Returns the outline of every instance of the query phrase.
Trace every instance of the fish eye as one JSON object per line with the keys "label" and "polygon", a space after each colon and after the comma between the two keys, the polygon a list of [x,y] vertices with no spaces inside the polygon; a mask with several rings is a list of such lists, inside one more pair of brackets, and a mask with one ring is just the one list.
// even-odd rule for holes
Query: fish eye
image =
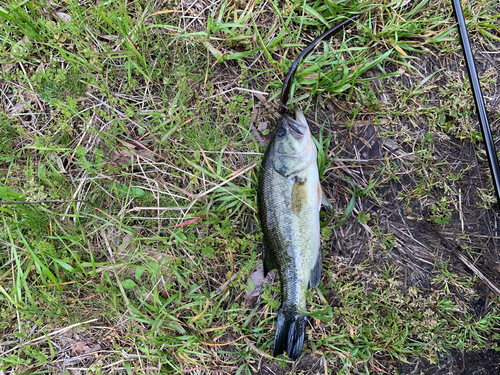
{"label": "fish eye", "polygon": [[277,136],[279,137],[283,137],[286,133],[285,129],[281,128],[279,128],[277,132]]}

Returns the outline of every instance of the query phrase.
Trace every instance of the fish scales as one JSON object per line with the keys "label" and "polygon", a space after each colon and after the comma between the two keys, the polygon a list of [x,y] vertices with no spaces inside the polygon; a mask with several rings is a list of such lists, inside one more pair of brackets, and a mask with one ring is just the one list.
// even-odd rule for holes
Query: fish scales
{"label": "fish scales", "polygon": [[296,120],[291,118],[287,106],[294,76],[300,61],[310,54],[320,42],[332,36],[356,19],[357,14],[333,27],[318,37],[305,48],[294,61],[284,81],[279,110],[281,125],[275,133],[265,153],[259,175],[258,197],[259,217],[264,233],[264,273],[277,268],[281,279],[282,301],[278,314],[273,355],[279,355],[286,351],[291,359],[296,360],[301,353],[307,320],[303,312],[306,306],[305,293],[307,286],[315,287],[320,283],[321,267],[319,209],[322,202],[331,207],[325,198],[319,182],[316,158],[317,152],[304,116],[300,111],[296,111]]}
{"label": "fish scales", "polygon": [[306,308],[305,292],[308,286],[317,287],[321,270],[319,213],[322,194],[317,165],[317,151],[310,134],[309,128],[302,113],[297,112],[297,121],[289,117],[284,118],[281,126],[275,134],[265,153],[259,175],[258,197],[259,215],[264,234],[264,267],[266,275],[271,269],[277,269],[281,279],[282,304],[278,314],[275,342],[274,356],[286,351],[291,359],[295,359],[300,355],[306,326],[306,318],[303,312]]}
{"label": "fish scales", "polygon": [[[306,290],[309,283],[310,272],[316,261],[320,245],[319,238],[319,206],[317,189],[318,181],[317,168],[309,167],[303,174],[305,182],[295,182],[293,177],[284,177],[270,166],[265,169],[262,187],[262,202],[263,211],[266,212],[264,220],[265,244],[273,254],[283,283],[283,301],[292,301],[305,309],[305,302],[304,293],[298,293]],[[282,278],[286,271],[288,277]]]}

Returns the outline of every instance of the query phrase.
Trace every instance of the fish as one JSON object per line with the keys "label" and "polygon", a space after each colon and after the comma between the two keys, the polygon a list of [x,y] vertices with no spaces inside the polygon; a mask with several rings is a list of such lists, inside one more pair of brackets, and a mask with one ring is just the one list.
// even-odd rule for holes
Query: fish
{"label": "fish", "polygon": [[317,150],[305,117],[300,110],[295,110],[295,118],[288,112],[283,114],[264,155],[259,173],[257,194],[259,219],[263,230],[263,251],[264,275],[276,268],[280,277],[282,300],[277,319],[273,355],[278,356],[286,351],[290,359],[295,360],[301,355],[307,323],[305,293],[308,287],[315,288],[320,284],[322,263],[319,214],[322,203],[327,204],[320,182],[317,161]]}
{"label": "fish", "polygon": [[295,360],[301,355],[307,323],[305,290],[309,287],[314,288],[320,284],[322,264],[319,212],[322,204],[331,207],[321,187],[317,162],[317,150],[312,138],[308,124],[301,110],[295,110],[295,119],[287,106],[295,74],[301,60],[307,57],[320,42],[334,35],[359,17],[354,15],[329,29],[306,46],[294,61],[284,80],[279,103],[279,126],[275,131],[263,157],[259,173],[257,195],[258,214],[263,232],[264,255],[263,253],[264,275],[276,268],[280,277],[282,300],[277,319],[273,355],[277,356],[286,352],[291,360]]}

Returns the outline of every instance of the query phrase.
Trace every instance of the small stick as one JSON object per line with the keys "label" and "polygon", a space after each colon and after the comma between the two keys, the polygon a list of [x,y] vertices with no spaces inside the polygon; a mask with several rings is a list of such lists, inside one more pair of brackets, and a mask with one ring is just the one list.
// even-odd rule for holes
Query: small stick
{"label": "small stick", "polygon": [[[262,356],[272,360],[275,360],[275,358],[268,354],[264,352],[258,348],[246,337],[244,338],[247,345],[254,351]],[[288,363],[294,363],[291,361],[285,361]]]}
{"label": "small stick", "polygon": [[38,200],[34,201],[0,201],[0,205],[4,204],[5,205],[12,205],[17,204],[21,205],[30,204],[51,203],[63,203],[84,202],[89,202],[86,200]]}
{"label": "small stick", "polygon": [[[98,320],[98,318],[95,318],[84,322],[76,323],[72,325],[66,327],[52,332],[46,335],[41,336],[27,342],[21,345],[31,345],[38,344],[45,341],[54,336],[66,332],[75,327],[87,324],[94,322]],[[20,348],[20,345],[17,345],[17,346],[11,349],[6,352],[3,352],[2,355],[6,355],[8,353]]]}
{"label": "small stick", "polygon": [[241,175],[255,167],[258,163],[259,162],[254,162],[248,166],[234,173],[231,177],[219,184],[218,184],[210,189],[201,193],[197,195],[193,201],[190,204],[187,209],[188,212],[196,202],[201,198],[223,186]]}
{"label": "small stick", "polygon": [[487,285],[491,290],[495,292],[496,295],[500,297],[500,288],[491,281],[466,257],[459,251],[460,246],[452,243],[447,239],[432,226],[430,224],[426,223],[429,228],[443,241],[448,248],[450,248],[454,255],[458,257],[467,267],[471,269],[476,276],[483,281],[483,283]]}
{"label": "small stick", "polygon": [[76,323],[61,329],[52,332],[47,335],[44,335],[34,339],[24,344],[25,345],[29,345],[41,342],[46,340],[50,337],[66,332],[71,329],[76,327],[94,322],[98,320],[98,318],[95,318],[84,322]]}
{"label": "small stick", "polygon": [[[31,90],[35,95],[35,99],[39,107],[42,112],[44,111],[44,108],[39,99],[38,96],[31,83],[28,78],[28,85],[30,86]],[[26,77],[29,78],[26,72],[22,63],[23,62],[19,62],[21,68]]]}

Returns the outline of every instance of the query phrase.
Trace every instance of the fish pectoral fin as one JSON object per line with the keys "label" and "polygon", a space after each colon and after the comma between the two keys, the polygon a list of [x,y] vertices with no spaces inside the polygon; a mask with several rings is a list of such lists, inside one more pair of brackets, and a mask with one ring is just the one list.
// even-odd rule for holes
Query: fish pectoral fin
{"label": "fish pectoral fin", "polygon": [[329,209],[333,209],[333,208],[330,202],[329,202],[323,189],[321,187],[321,205],[328,207]]}
{"label": "fish pectoral fin", "polygon": [[318,192],[319,196],[318,211],[321,211],[321,206],[323,206],[327,207],[327,209],[325,213],[327,214],[326,219],[327,220],[322,220],[320,225],[323,227],[329,224],[333,220],[335,213],[333,209],[333,207],[326,197],[326,195],[324,191],[318,182]]}
{"label": "fish pectoral fin", "polygon": [[321,279],[322,263],[322,255],[320,250],[315,264],[311,271],[310,280],[309,284],[311,288],[316,288],[319,284]]}

